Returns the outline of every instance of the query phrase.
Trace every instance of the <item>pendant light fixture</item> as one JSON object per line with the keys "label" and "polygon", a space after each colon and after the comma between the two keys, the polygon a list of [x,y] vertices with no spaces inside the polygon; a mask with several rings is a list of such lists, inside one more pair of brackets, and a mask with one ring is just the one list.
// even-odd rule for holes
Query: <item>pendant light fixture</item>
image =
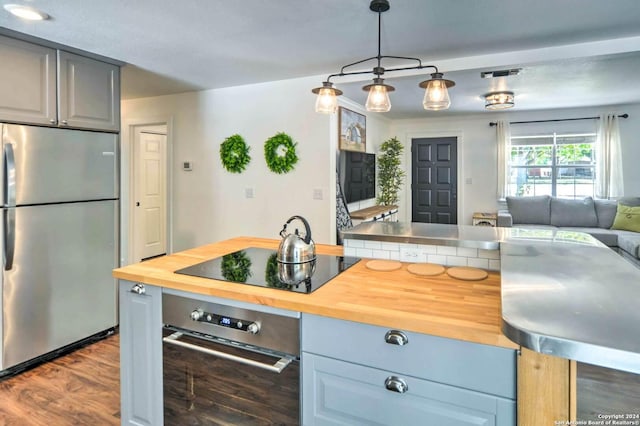
{"label": "pendant light fixture", "polygon": [[[456,84],[452,81],[444,79],[443,74],[439,72],[437,67],[433,65],[423,65],[420,59],[408,57],[381,55],[381,13],[388,11],[390,7],[389,0],[371,0],[369,9],[378,14],[378,52],[376,56],[360,60],[343,66],[339,73],[329,75],[321,87],[312,89],[312,92],[318,95],[316,102],[316,112],[325,113],[335,112],[337,108],[337,96],[342,95],[342,91],[334,88],[330,78],[361,74],[374,74],[373,83],[364,86],[363,90],[367,91],[368,95],[365,107],[367,111],[380,112],[388,112],[392,106],[388,94],[396,89],[392,86],[384,83],[383,75],[387,72],[431,68],[435,71],[431,75],[431,79],[419,83],[419,87],[424,88],[425,92],[423,103],[424,108],[428,110],[440,110],[449,108],[450,104],[448,89]],[[417,65],[404,67],[388,68],[382,67],[382,60],[386,58],[412,61],[416,61]],[[377,61],[377,65],[370,71],[358,71],[346,72],[346,68],[374,60]]]}

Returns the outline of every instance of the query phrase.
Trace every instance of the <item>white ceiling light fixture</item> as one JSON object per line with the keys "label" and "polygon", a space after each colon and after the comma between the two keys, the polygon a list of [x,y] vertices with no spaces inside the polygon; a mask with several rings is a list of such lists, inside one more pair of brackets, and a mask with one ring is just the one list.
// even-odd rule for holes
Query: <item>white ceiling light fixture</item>
{"label": "white ceiling light fixture", "polygon": [[488,93],[484,95],[485,101],[485,109],[492,110],[501,110],[511,108],[514,106],[514,93],[510,91],[501,91],[495,92]]}
{"label": "white ceiling light fixture", "polygon": [[[444,79],[443,74],[439,72],[437,67],[433,65],[423,65],[419,58],[381,55],[381,14],[389,10],[390,6],[388,0],[371,0],[369,9],[378,14],[378,52],[377,56],[356,61],[342,67],[339,73],[329,75],[321,87],[315,88],[311,91],[319,96],[316,101],[316,112],[325,113],[334,113],[337,108],[337,97],[343,93],[334,87],[330,79],[334,77],[371,73],[375,75],[372,84],[365,85],[362,89],[369,92],[365,107],[368,111],[379,112],[386,112],[390,110],[391,104],[388,93],[395,90],[393,86],[384,83],[383,74],[388,72],[429,68],[435,70],[431,75],[431,79],[422,82],[418,85],[426,90],[423,102],[423,107],[428,110],[440,110],[449,108],[450,104],[448,89],[456,84],[452,81]],[[413,66],[390,68],[384,68],[381,63],[384,58],[415,61],[419,64]],[[370,71],[362,71],[344,72],[347,68],[373,60],[377,60],[377,65]]]}
{"label": "white ceiling light fixture", "polygon": [[49,15],[33,7],[15,4],[6,4],[3,8],[13,15],[23,19],[35,21],[45,20],[49,19]]}

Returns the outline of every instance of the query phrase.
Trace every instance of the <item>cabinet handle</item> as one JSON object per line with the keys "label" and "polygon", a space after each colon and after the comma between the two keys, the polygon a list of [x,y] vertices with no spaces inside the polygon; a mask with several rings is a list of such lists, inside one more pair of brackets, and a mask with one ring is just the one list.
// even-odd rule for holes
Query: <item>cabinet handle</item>
{"label": "cabinet handle", "polygon": [[140,295],[144,295],[146,291],[146,290],[143,284],[138,283],[134,285],[133,285],[130,291],[133,293],[139,294]]}
{"label": "cabinet handle", "polygon": [[397,345],[402,346],[408,344],[409,340],[407,336],[402,331],[396,330],[389,330],[385,335],[385,342],[389,344]]}
{"label": "cabinet handle", "polygon": [[67,124],[68,126],[68,122],[67,120],[63,120],[62,119],[61,124],[66,126]]}
{"label": "cabinet handle", "polygon": [[49,120],[51,124],[56,124],[56,120],[55,119],[51,119]]}
{"label": "cabinet handle", "polygon": [[387,390],[399,393],[404,393],[408,391],[408,386],[406,382],[402,379],[396,376],[389,376],[385,381],[385,387]]}

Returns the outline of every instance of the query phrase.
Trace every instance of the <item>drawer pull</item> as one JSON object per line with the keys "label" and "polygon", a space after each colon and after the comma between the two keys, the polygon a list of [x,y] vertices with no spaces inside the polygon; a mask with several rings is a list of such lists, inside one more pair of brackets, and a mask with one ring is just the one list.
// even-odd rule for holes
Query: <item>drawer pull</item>
{"label": "drawer pull", "polygon": [[385,387],[387,390],[399,393],[404,393],[408,391],[408,386],[406,382],[402,379],[396,376],[389,376],[385,381]]}
{"label": "drawer pull", "polygon": [[389,330],[385,335],[385,342],[389,344],[397,345],[402,346],[408,344],[409,341],[407,336],[402,331],[396,330]]}
{"label": "drawer pull", "polygon": [[143,284],[136,283],[138,284],[133,285],[130,291],[133,293],[141,295],[145,294],[146,290]]}

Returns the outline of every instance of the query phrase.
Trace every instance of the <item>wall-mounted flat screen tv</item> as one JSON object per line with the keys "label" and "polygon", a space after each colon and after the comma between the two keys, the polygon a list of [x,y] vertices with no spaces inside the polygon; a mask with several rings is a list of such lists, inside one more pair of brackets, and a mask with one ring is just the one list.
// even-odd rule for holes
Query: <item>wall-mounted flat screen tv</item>
{"label": "wall-mounted flat screen tv", "polygon": [[346,201],[348,203],[375,198],[376,178],[376,165],[375,154],[359,152],[345,151],[340,151],[340,178]]}

